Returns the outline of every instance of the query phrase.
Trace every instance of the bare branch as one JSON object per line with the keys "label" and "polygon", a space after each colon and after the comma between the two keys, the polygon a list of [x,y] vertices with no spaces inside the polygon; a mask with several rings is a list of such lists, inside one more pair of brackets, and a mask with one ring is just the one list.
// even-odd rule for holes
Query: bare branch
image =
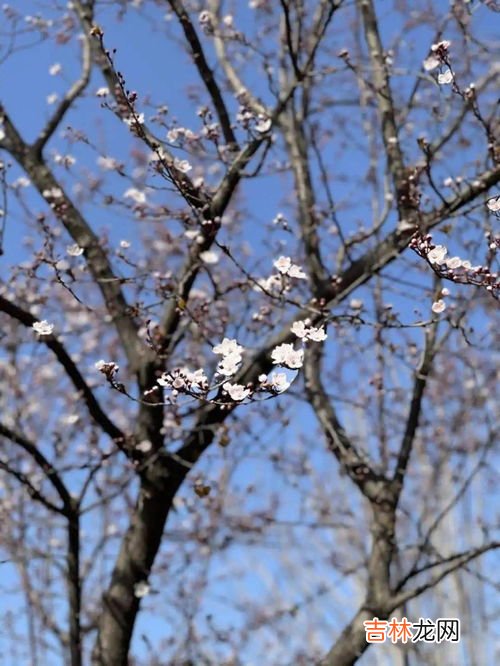
{"label": "bare branch", "polygon": [[46,144],[57,129],[64,116],[74,102],[86,88],[90,80],[91,68],[90,45],[88,36],[83,34],[82,43],[82,72],[79,79],[75,82],[64,96],[57,108],[38,137],[33,145],[34,150],[41,156],[44,148]]}
{"label": "bare branch", "polygon": [[412,396],[404,434],[399,451],[397,463],[394,473],[393,480],[396,484],[398,489],[398,495],[400,494],[403,486],[405,475],[418,425],[422,409],[422,402],[428,378],[431,371],[432,364],[436,351],[437,321],[428,327],[425,332],[425,344],[420,363],[415,372]]}
{"label": "bare branch", "polygon": [[500,542],[491,542],[480,547],[462,552],[451,556],[440,562],[431,564],[428,568],[439,566],[449,561],[451,563],[444,570],[435,575],[426,582],[411,589],[395,595],[391,600],[391,607],[395,609],[412,599],[417,597],[427,590],[435,586],[451,573],[459,569],[469,562],[487,552],[493,550],[500,548]]}
{"label": "bare branch", "polygon": [[[226,52],[224,40],[221,34],[219,26],[214,26],[213,38],[215,51],[219,62],[222,67],[231,88],[236,95],[245,93],[245,98],[248,102],[250,107],[256,114],[260,114],[266,116],[270,115],[266,106],[259,100],[252,95],[243,84]],[[216,21],[220,21],[220,0],[209,0],[208,5],[209,9]]]}
{"label": "bare branch", "polygon": [[388,169],[391,174],[396,195],[398,208],[401,219],[405,219],[413,210],[406,198],[405,169],[402,151],[400,145],[393,99],[383,46],[379,32],[377,18],[372,0],[358,0],[358,6],[362,17],[367,45],[372,65],[373,78],[377,102],[381,119],[382,135],[387,159]]}
{"label": "bare branch", "polygon": [[58,217],[74,241],[83,249],[91,273],[103,296],[108,311],[112,318],[132,369],[137,373],[147,356],[147,349],[139,343],[137,332],[138,328],[133,318],[120,286],[121,282],[115,275],[107,256],[94,232],[70,198],[64,191],[60,184],[37,151],[25,143],[4,109],[0,107],[6,136],[5,147],[27,173],[40,194]]}
{"label": "bare branch", "polygon": [[[54,335],[42,336],[41,340],[48,348],[52,350],[76,389],[80,391],[89,413],[96,424],[118,444],[121,448],[126,440],[125,434],[112,422],[103,410],[81,373],[61,342]],[[38,320],[30,313],[14,304],[0,294],[0,311],[4,312],[27,327],[31,327]]]}
{"label": "bare branch", "polygon": [[321,292],[327,280],[328,276],[321,257],[319,236],[317,232],[318,222],[315,215],[316,203],[315,191],[311,174],[306,137],[304,129],[304,118],[298,118],[294,108],[292,108],[289,114],[281,119],[281,125],[284,133],[293,172],[298,203],[298,216],[304,247],[307,266],[317,294]]}
{"label": "bare branch", "polygon": [[[15,431],[3,423],[0,423],[0,435],[7,438],[19,446],[31,456],[44,475],[54,488],[63,503],[63,508],[57,507],[41,496],[39,492],[34,488],[25,475],[16,472],[15,476],[34,493],[34,497],[43,503],[53,511],[60,513],[67,514],[72,502],[70,494],[57,471],[50,462],[35,444],[29,440],[20,433]],[[10,469],[6,469],[11,473],[15,473]]]}
{"label": "bare branch", "polygon": [[225,140],[229,147],[238,148],[238,144],[232,128],[231,121],[223,98],[219,87],[217,83],[212,70],[208,64],[204,50],[196,31],[183,4],[182,0],[167,0],[181,23],[186,39],[191,49],[194,64],[197,68],[201,78],[212,100],[215,109],[217,113]]}
{"label": "bare branch", "polygon": [[331,449],[341,466],[366,497],[373,500],[378,498],[380,491],[380,482],[385,481],[384,477],[376,473],[367,455],[363,455],[352,442],[340,422],[320,379],[321,375],[321,347],[318,343],[315,346],[307,349],[304,358],[304,378],[306,395],[324,432]]}

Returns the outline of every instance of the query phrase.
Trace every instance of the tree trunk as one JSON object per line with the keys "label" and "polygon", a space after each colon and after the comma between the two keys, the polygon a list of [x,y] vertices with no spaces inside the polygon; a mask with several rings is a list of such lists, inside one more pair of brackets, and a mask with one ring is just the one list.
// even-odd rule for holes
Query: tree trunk
{"label": "tree trunk", "polygon": [[131,639],[140,600],[135,594],[135,586],[139,583],[147,581],[155,558],[160,546],[165,523],[175,494],[182,479],[169,475],[164,465],[158,464],[148,478],[142,479],[138,499],[126,534],[123,540],[113,573],[110,586],[103,597],[103,610],[98,622],[98,633],[92,656],[92,663],[96,666],[127,666]]}
{"label": "tree trunk", "polygon": [[67,566],[69,610],[69,630],[70,660],[71,666],[82,666],[81,622],[81,591],[80,568],[80,538],[78,509],[76,506],[68,517],[68,543]]}

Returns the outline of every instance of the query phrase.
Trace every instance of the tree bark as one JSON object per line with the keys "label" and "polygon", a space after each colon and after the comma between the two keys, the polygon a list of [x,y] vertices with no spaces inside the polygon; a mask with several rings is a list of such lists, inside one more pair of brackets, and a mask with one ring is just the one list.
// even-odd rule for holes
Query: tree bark
{"label": "tree bark", "polygon": [[363,621],[373,619],[374,614],[369,612],[364,609],[360,609],[342,632],[340,636],[328,653],[320,663],[320,666],[351,666],[358,660],[365,651],[369,645],[366,641],[366,636]]}
{"label": "tree bark", "polygon": [[78,509],[76,506],[68,517],[68,543],[67,566],[69,610],[69,624],[70,660],[71,666],[82,666],[81,620],[81,591],[80,568],[80,529],[79,522]]}
{"label": "tree bark", "polygon": [[147,582],[153,563],[160,546],[165,524],[172,501],[182,480],[181,476],[173,475],[161,459],[155,463],[150,473],[142,478],[137,502],[126,534],[123,540],[113,573],[111,583],[103,598],[103,610],[98,622],[98,633],[92,656],[92,665],[97,666],[127,666],[129,649],[140,600],[135,594],[135,587],[138,583]]}

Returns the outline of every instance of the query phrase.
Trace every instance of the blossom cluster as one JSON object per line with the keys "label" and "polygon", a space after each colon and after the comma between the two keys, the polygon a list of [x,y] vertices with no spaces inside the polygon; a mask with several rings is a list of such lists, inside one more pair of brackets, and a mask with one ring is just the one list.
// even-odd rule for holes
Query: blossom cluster
{"label": "blossom cluster", "polygon": [[327,339],[327,335],[323,327],[319,328],[311,327],[309,326],[310,322],[308,319],[304,321],[298,321],[293,324],[291,331],[300,339],[304,340],[308,340],[317,342],[321,342]]}
{"label": "blossom cluster", "polygon": [[285,343],[278,346],[272,351],[271,356],[273,363],[284,366],[291,369],[298,369],[303,366],[304,350],[302,349],[296,350],[292,344],[288,343]]}
{"label": "blossom cluster", "polygon": [[33,329],[39,336],[46,335],[51,335],[55,326],[46,320],[41,321],[37,321],[32,324]]}
{"label": "blossom cluster", "polygon": [[[212,348],[212,352],[221,358],[216,367],[212,385],[202,368],[193,371],[186,367],[178,368],[164,372],[156,381],[156,386],[144,393],[144,398],[149,397],[160,390],[159,387],[170,391],[169,401],[175,401],[179,394],[189,395],[199,399],[208,399],[209,392],[220,389],[232,402],[241,402],[255,394],[265,392],[275,395],[283,392],[289,388],[291,384],[286,372],[272,372],[270,376],[263,374],[259,375],[257,387],[251,383],[246,385],[229,381],[240,369],[245,349],[235,340],[226,337]],[[292,343],[284,343],[275,347],[271,353],[272,363],[289,370],[297,370],[302,367],[304,359],[304,348],[296,349]],[[298,339],[304,342],[310,341],[321,342],[328,338],[323,327],[317,328],[309,325],[310,320],[296,321],[290,329]],[[116,388],[115,376],[119,369],[118,365],[111,361],[100,360],[95,365],[96,369],[105,375],[106,379]]]}
{"label": "blossom cluster", "polygon": [[290,290],[290,278],[295,279],[307,279],[307,276],[299,265],[292,263],[291,257],[281,256],[273,263],[274,267],[278,270],[278,274],[273,274],[267,278],[262,278],[257,280],[254,286],[254,290],[258,291],[262,290],[267,293],[273,296],[277,296]]}
{"label": "blossom cluster", "polygon": [[266,134],[272,129],[272,120],[267,115],[259,114],[255,114],[252,108],[249,107],[245,102],[246,95],[245,94],[246,91],[242,91],[240,95],[241,104],[236,115],[236,119],[243,129],[254,129],[259,134]]}
{"label": "blossom cluster", "polygon": [[218,364],[217,369],[217,373],[224,376],[233,376],[238,370],[242,360],[243,347],[238,344],[236,340],[232,339],[224,338],[221,343],[213,347],[213,353],[222,356],[222,360]]}
{"label": "blossom cluster", "polygon": [[276,269],[282,274],[293,278],[300,279],[306,279],[307,275],[303,272],[300,266],[293,264],[290,257],[280,256],[273,264]]}
{"label": "blossom cluster", "polygon": [[[445,279],[462,284],[472,284],[483,287],[495,296],[497,296],[500,285],[498,273],[492,271],[488,266],[480,265],[474,265],[468,260],[464,260],[457,256],[449,257],[447,248],[442,245],[436,245],[432,243],[432,238],[430,234],[424,235],[416,234],[410,242],[410,247],[420,256],[427,260],[436,274]],[[489,238],[489,250],[494,253],[500,246],[500,238],[494,239]]]}
{"label": "blossom cluster", "polygon": [[208,388],[208,380],[202,368],[195,371],[191,371],[187,368],[177,368],[171,372],[166,372],[156,381],[160,386],[173,389],[175,391],[183,390],[194,391],[206,391]]}
{"label": "blossom cluster", "polygon": [[105,361],[102,359],[95,363],[96,369],[100,372],[105,375],[108,380],[112,380],[113,378],[119,370],[119,366],[115,362],[109,361]]}
{"label": "blossom cluster", "polygon": [[431,72],[440,67],[440,70],[437,76],[437,82],[442,85],[453,83],[454,75],[449,63],[448,54],[451,41],[443,40],[437,43],[431,45],[431,54],[423,61],[423,66],[426,72]]}

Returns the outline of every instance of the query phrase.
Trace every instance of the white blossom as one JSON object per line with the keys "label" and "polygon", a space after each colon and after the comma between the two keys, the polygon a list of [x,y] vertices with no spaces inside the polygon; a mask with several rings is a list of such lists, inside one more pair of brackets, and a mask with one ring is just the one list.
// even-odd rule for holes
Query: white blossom
{"label": "white blossom", "polygon": [[64,195],[61,189],[57,187],[53,187],[53,188],[43,190],[42,195],[42,197],[55,199],[60,198]]}
{"label": "white blossom", "polygon": [[58,260],[55,265],[56,270],[60,271],[64,271],[70,269],[70,265],[68,261],[66,260]]}
{"label": "white blossom", "polygon": [[67,168],[68,168],[76,163],[76,158],[70,154],[66,155],[62,155],[58,153],[55,153],[53,158],[55,163],[58,164],[62,165]]}
{"label": "white blossom", "polygon": [[272,275],[268,278],[262,278],[256,281],[258,282],[252,287],[256,291],[261,291],[261,289],[272,294],[276,294],[280,293],[283,287],[282,282],[279,275]]}
{"label": "white blossom", "polygon": [[168,372],[164,372],[157,380],[158,385],[162,386],[163,387],[170,387],[172,383],[172,379],[169,373]]}
{"label": "white blossom", "polygon": [[426,58],[423,62],[423,66],[426,72],[427,71],[431,71],[437,68],[440,64],[440,60],[434,55],[430,55],[430,56]]}
{"label": "white blossom", "polygon": [[461,267],[462,263],[461,259],[459,257],[455,256],[456,257],[448,258],[445,262],[447,267],[453,270]]}
{"label": "white blossom", "polygon": [[273,389],[278,392],[282,392],[288,389],[291,383],[287,378],[286,373],[279,373],[273,372],[271,378],[271,384]]}
{"label": "white blossom", "polygon": [[136,188],[133,187],[126,190],[124,194],[124,198],[129,198],[136,202],[136,203],[141,204],[146,203],[146,194]]}
{"label": "white blossom", "polygon": [[433,312],[438,314],[443,312],[446,308],[446,303],[441,299],[437,300],[439,301],[434,302],[432,306],[432,310]]}
{"label": "white blossom", "polygon": [[53,333],[54,325],[50,323],[46,320],[37,321],[32,324],[32,327],[37,334],[42,335],[49,335]]}
{"label": "white blossom", "polygon": [[66,252],[67,250],[68,255],[77,257],[82,255],[84,251],[83,247],[82,249],[78,244],[74,244],[67,246]]}
{"label": "white blossom", "polygon": [[280,273],[288,275],[290,277],[298,279],[304,279],[308,277],[302,270],[300,266],[293,264],[290,258],[291,257],[281,256],[273,263],[274,266]]}
{"label": "white blossom", "polygon": [[235,374],[238,370],[242,359],[241,355],[237,353],[233,353],[225,356],[223,358],[219,363],[217,367],[217,372],[225,376],[231,376]]}
{"label": "white blossom", "polygon": [[26,177],[22,176],[13,181],[11,185],[12,189],[17,189],[21,187],[25,188],[31,185],[31,181]]}
{"label": "white blossom", "polygon": [[300,266],[293,264],[292,264],[288,272],[288,275],[293,278],[300,279],[307,279],[307,275],[303,272]]}
{"label": "white blossom", "polygon": [[188,160],[181,160],[175,157],[174,162],[174,167],[179,171],[184,174],[189,172],[192,168],[192,167]]}
{"label": "white blossom", "polygon": [[273,264],[276,269],[281,273],[283,274],[287,274],[292,264],[290,257],[280,256]]}
{"label": "white blossom", "polygon": [[104,374],[109,377],[117,373],[119,369],[119,365],[114,362],[101,359],[95,363],[95,368],[100,372]]}
{"label": "white blossom", "polygon": [[106,527],[105,532],[107,537],[113,536],[119,532],[118,527],[113,522]]}
{"label": "white blossom", "polygon": [[130,248],[131,244],[128,240],[124,239],[122,239],[119,244],[122,249],[126,249]]}
{"label": "white blossom", "polygon": [[106,97],[108,94],[109,96],[109,88],[104,86],[97,89],[95,95],[98,97]]}
{"label": "white blossom", "polygon": [[308,331],[305,321],[298,321],[293,324],[291,328],[291,332],[295,334],[298,338],[302,339],[306,338]]}
{"label": "white blossom", "polygon": [[441,245],[438,245],[431,250],[427,255],[427,259],[432,263],[440,264],[444,263],[447,252],[447,248]]}
{"label": "white blossom", "polygon": [[213,16],[210,11],[204,10],[199,13],[198,18],[199,23],[203,26],[205,26],[211,23],[213,19]]}
{"label": "white blossom", "polygon": [[327,335],[325,330],[323,327],[319,328],[315,328],[311,327],[308,331],[307,335],[308,339],[312,341],[319,342],[326,340],[328,336]]}
{"label": "white blossom", "polygon": [[99,156],[96,161],[99,167],[106,171],[118,170],[116,169],[122,168],[122,165],[115,159],[111,157],[107,156]]}
{"label": "white blossom", "polygon": [[62,72],[62,67],[60,63],[55,63],[49,67],[49,73],[51,76],[55,76]]}
{"label": "white blossom", "polygon": [[218,354],[223,356],[227,356],[231,354],[236,354],[240,355],[245,349],[240,345],[239,345],[235,339],[224,338],[222,342],[212,348],[213,353]]}
{"label": "white blossom", "polygon": [[307,327],[308,320],[304,321],[299,321],[294,323],[291,328],[291,332],[295,334],[299,339],[303,339],[308,340],[319,342],[323,341],[327,339],[327,335],[323,327],[319,328],[311,327]]}
{"label": "white blossom", "polygon": [[487,200],[486,205],[488,209],[492,212],[496,212],[495,213],[500,211],[500,195],[491,198]]}
{"label": "white blossom", "polygon": [[146,453],[150,451],[152,448],[152,444],[150,440],[142,440],[141,442],[137,444],[136,449],[142,452],[142,453]]}
{"label": "white blossom", "polygon": [[292,344],[285,343],[278,346],[271,352],[271,357],[273,360],[273,364],[283,365],[290,368],[295,369],[302,367],[304,354],[303,349],[295,350]]}
{"label": "white blossom", "polygon": [[56,93],[51,93],[53,94],[49,94],[46,99],[47,103],[47,104],[52,105],[56,103],[59,98],[58,94]]}
{"label": "white blossom", "polygon": [[135,584],[134,585],[134,596],[137,598],[142,598],[146,596],[150,593],[150,585],[145,581],[141,581]]}
{"label": "white blossom", "polygon": [[271,128],[272,124],[272,120],[270,118],[260,115],[259,114],[255,128],[258,132],[263,134],[268,132]]}
{"label": "white blossom", "polygon": [[432,52],[443,51],[447,51],[452,43],[448,40],[443,40],[439,42],[432,44],[431,49]]}
{"label": "white blossom", "polygon": [[185,367],[173,371],[173,373],[167,372],[163,373],[161,377],[156,381],[160,386],[169,387],[176,389],[187,389],[191,390],[198,389],[204,389],[208,387],[208,380],[203,370],[203,369],[192,371]]}
{"label": "white blossom", "polygon": [[453,79],[453,75],[452,71],[449,69],[444,72],[439,74],[437,80],[440,85],[446,85],[452,83]]}
{"label": "white blossom", "polygon": [[229,395],[232,400],[237,401],[241,401],[250,395],[251,392],[250,389],[246,388],[242,385],[238,384],[233,384],[226,382],[223,386],[224,391]]}
{"label": "white blossom", "polygon": [[188,370],[185,370],[186,377],[187,381],[191,384],[192,387],[197,388],[205,388],[208,384],[208,379],[205,374],[203,369],[199,369],[192,372]]}
{"label": "white blossom", "polygon": [[286,225],[286,219],[282,212],[278,212],[272,221],[272,222],[274,225],[281,224]]}
{"label": "white blossom", "polygon": [[201,252],[199,256],[201,260],[205,263],[210,264],[214,264],[218,263],[219,259],[219,255],[215,252],[206,250],[208,251]]}
{"label": "white blossom", "polygon": [[134,126],[137,124],[143,124],[144,122],[144,113],[135,113],[137,114],[132,114],[129,116],[123,119],[123,122],[129,126],[130,127]]}
{"label": "white blossom", "polygon": [[213,347],[213,353],[224,356],[217,366],[217,372],[225,376],[232,376],[238,371],[242,358],[243,347],[238,344],[236,340],[227,338],[224,338],[221,343]]}
{"label": "white blossom", "polygon": [[166,137],[168,142],[171,143],[175,143],[177,140],[179,136],[179,132],[178,128],[174,128],[176,127],[170,129],[167,133]]}

